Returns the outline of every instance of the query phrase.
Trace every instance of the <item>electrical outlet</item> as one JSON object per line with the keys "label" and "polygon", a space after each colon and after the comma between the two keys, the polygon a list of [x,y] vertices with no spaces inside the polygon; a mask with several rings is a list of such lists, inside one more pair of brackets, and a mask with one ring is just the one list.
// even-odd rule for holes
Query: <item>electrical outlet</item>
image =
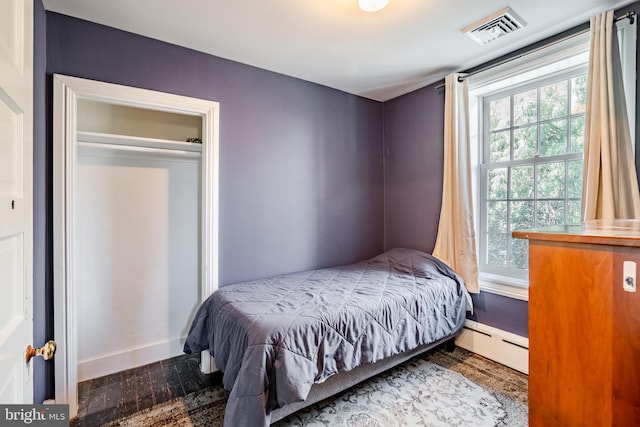
{"label": "electrical outlet", "polygon": [[623,266],[623,289],[628,292],[636,292],[636,263],[632,261],[624,261]]}

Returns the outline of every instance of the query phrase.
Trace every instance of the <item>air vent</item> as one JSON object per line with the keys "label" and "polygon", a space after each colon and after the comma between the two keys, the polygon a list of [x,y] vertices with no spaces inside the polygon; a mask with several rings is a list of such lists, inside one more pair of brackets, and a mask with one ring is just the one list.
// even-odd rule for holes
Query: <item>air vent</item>
{"label": "air vent", "polygon": [[462,32],[466,34],[477,42],[484,45],[498,38],[513,32],[526,26],[526,22],[514,12],[511,8],[507,7],[478,22],[463,29]]}

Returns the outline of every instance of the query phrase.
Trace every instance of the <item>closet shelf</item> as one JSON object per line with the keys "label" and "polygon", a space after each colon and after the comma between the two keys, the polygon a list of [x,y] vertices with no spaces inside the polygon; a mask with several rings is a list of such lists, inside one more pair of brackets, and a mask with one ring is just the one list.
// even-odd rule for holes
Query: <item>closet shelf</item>
{"label": "closet shelf", "polygon": [[195,152],[199,153],[202,152],[202,144],[188,142],[131,136],[81,131],[77,131],[77,142],[95,143],[126,146],[164,149]]}

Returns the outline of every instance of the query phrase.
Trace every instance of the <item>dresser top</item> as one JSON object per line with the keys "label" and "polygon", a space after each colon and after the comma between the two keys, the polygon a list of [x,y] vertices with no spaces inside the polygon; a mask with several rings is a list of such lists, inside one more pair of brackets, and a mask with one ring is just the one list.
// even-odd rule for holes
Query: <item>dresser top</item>
{"label": "dresser top", "polygon": [[620,219],[618,220],[597,220],[589,221],[578,224],[552,226],[533,229],[512,231],[513,237],[532,240],[593,244],[620,246],[640,247],[640,220],[635,220]]}

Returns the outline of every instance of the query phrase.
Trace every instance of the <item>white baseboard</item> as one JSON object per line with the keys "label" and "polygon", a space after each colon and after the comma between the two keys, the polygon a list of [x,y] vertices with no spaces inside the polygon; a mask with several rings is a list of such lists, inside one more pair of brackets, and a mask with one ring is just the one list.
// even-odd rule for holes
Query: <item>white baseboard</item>
{"label": "white baseboard", "polygon": [[524,373],[528,375],[528,338],[523,337],[518,335],[470,320],[466,320],[464,328],[455,340],[456,345],[504,365]]}
{"label": "white baseboard", "polygon": [[[466,319],[464,329],[456,339],[456,345],[524,373],[528,375],[528,338]],[[183,353],[184,338],[170,340],[107,355],[103,357],[78,362],[78,382],[83,381],[120,371],[174,357]],[[201,369],[205,374],[216,370],[214,359],[206,352],[202,352]]]}
{"label": "white baseboard", "polygon": [[186,338],[176,338],[176,339],[158,342],[140,347],[127,349],[119,352],[105,355],[103,357],[87,360],[79,361],[78,366],[78,382],[99,377],[124,370],[133,368],[177,356],[183,354],[183,346]]}

